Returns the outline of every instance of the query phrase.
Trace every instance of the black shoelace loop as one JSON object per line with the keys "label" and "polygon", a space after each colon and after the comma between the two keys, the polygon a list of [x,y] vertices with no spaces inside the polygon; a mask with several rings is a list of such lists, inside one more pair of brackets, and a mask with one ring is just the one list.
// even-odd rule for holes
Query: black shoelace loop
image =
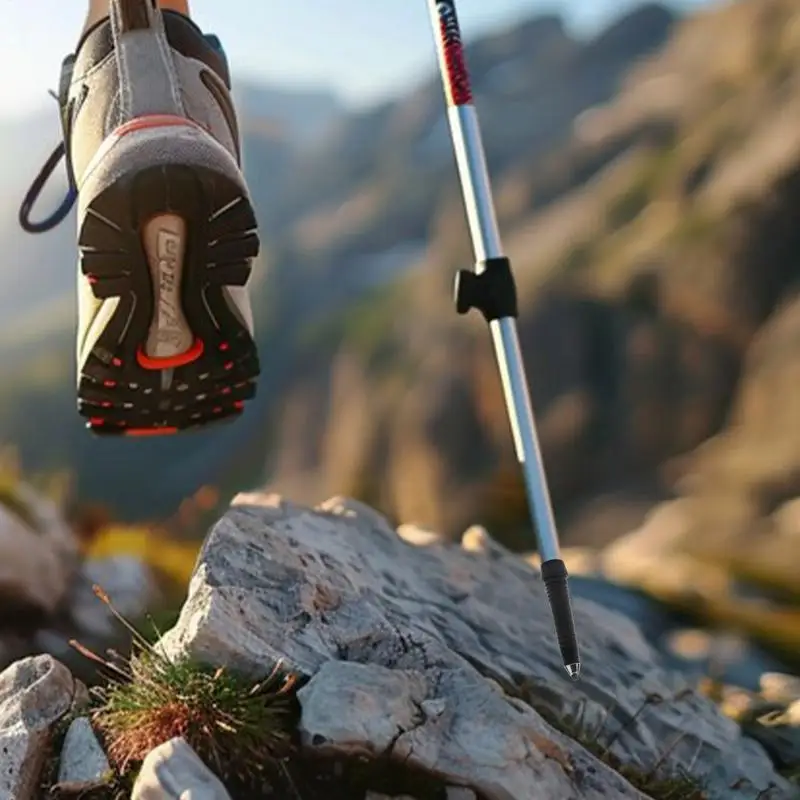
{"label": "black shoelace loop", "polygon": [[70,185],[67,194],[61,204],[51,215],[40,221],[33,221],[31,217],[33,209],[45,185],[52,175],[55,169],[64,157],[66,152],[66,144],[62,141],[51,154],[34,180],[24,198],[19,211],[19,221],[22,228],[28,233],[36,234],[48,231],[55,227],[63,221],[73,208],[78,196],[76,187]]}

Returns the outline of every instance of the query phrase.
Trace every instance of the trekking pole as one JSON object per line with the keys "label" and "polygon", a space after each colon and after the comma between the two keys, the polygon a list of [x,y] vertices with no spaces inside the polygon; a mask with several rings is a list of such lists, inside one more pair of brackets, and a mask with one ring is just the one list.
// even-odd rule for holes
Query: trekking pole
{"label": "trekking pole", "polygon": [[458,271],[455,285],[456,312],[463,314],[474,308],[481,312],[490,328],[518,459],[522,467],[529,506],[537,535],[542,575],[554,619],[556,635],[566,671],[574,681],[580,677],[580,660],[569,594],[567,570],[560,556],[558,537],[520,350],[516,321],[518,315],[515,283],[509,259],[503,255],[479,124],[473,101],[471,87],[454,0],[428,0],[446,98],[451,134],[476,263],[475,269]]}

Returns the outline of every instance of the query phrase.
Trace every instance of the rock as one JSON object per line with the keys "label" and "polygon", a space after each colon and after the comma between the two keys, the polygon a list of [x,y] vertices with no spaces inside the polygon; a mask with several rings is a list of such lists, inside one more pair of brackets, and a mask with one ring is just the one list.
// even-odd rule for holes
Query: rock
{"label": "rock", "polygon": [[462,535],[461,540],[461,545],[464,550],[474,553],[481,553],[491,556],[495,555],[500,556],[508,552],[499,542],[495,541],[486,528],[480,525],[473,525],[466,530]]}
{"label": "rock", "polygon": [[[13,501],[0,502],[0,596],[3,600],[0,615],[3,623],[14,624],[16,613],[12,609],[13,605],[28,606],[46,615],[55,612],[66,592],[78,560],[78,546],[76,538],[54,504],[21,482],[13,488]],[[24,620],[16,619],[17,623],[24,624]]]}
{"label": "rock", "polygon": [[796,701],[784,711],[770,711],[755,720],[743,722],[743,729],[746,734],[762,744],[778,766],[783,769],[796,769],[800,763],[800,701]]}
{"label": "rock", "polygon": [[755,644],[741,638],[704,630],[683,628],[686,619],[667,606],[637,589],[616,584],[604,578],[571,574],[570,587],[573,597],[588,600],[623,615],[635,623],[648,643],[660,653],[668,666],[680,671],[692,680],[705,675],[712,675],[719,681],[752,690],[758,690],[761,677],[766,671],[780,669],[785,665]]}
{"label": "rock", "polygon": [[772,520],[774,524],[775,533],[782,538],[795,542],[800,542],[800,498],[795,498],[782,505],[772,516]]}
{"label": "rock", "polygon": [[782,674],[780,673],[766,673],[761,676],[761,694],[767,700],[775,702],[790,704],[800,700],[800,676]]}
{"label": "rock", "polygon": [[655,647],[660,647],[662,640],[680,624],[675,615],[658,602],[638,590],[618,585],[603,578],[570,574],[570,589],[572,596],[593,602],[632,621],[638,627],[645,639]]}
{"label": "rock", "polygon": [[93,680],[96,672],[95,665],[75,650],[69,642],[76,640],[94,652],[102,653],[111,648],[127,654],[130,642],[129,633],[111,612],[107,605],[96,596],[93,586],[100,586],[109,596],[117,611],[130,621],[138,625],[147,611],[156,607],[159,600],[159,589],[151,569],[135,557],[119,555],[100,559],[91,559],[82,564],[74,577],[66,599],[69,615],[53,624],[37,630],[31,639],[38,652],[48,652],[67,665],[74,675],[89,682]]}
{"label": "rock", "polygon": [[767,701],[757,693],[745,690],[739,687],[723,686],[717,689],[719,706],[722,712],[727,716],[743,725],[756,719],[770,712],[783,709],[783,707]]}
{"label": "rock", "polygon": [[686,533],[692,522],[691,510],[685,502],[678,500],[657,506],[646,519],[641,527],[619,538],[602,552],[602,572],[608,579],[621,584],[639,588],[660,599],[672,602],[686,601],[709,595],[720,596],[730,592],[730,579],[727,573],[686,555],[683,549]]}
{"label": "rock", "polygon": [[105,753],[93,731],[90,721],[85,717],[79,717],[72,722],[65,737],[60,758],[58,777],[58,786],[61,791],[80,793],[93,789],[108,782],[111,774],[111,768]]}
{"label": "rock", "polygon": [[[642,591],[705,627],[737,631],[742,640],[737,652],[722,652],[720,637],[714,635],[709,654],[714,676],[755,689],[762,671],[786,671],[787,665],[777,658],[782,653],[790,653],[800,647],[800,628],[793,610],[774,599],[789,582],[790,564],[794,563],[794,551],[790,549],[779,557],[770,537],[762,540],[761,532],[749,518],[751,500],[738,498],[724,504],[727,520],[721,520],[722,510],[696,498],[685,497],[656,507],[640,528],[619,538],[602,552],[602,573],[607,579]],[[772,552],[782,564],[780,570],[766,566],[766,553]],[[754,532],[758,534],[759,547],[750,547]],[[778,577],[779,571],[786,574],[785,580]]]}
{"label": "rock", "polygon": [[327,662],[298,695],[302,710],[300,733],[303,744],[308,748],[315,748],[321,755],[376,756],[389,752],[397,743],[398,734],[409,730],[426,719],[421,705],[429,696],[425,675],[421,672],[404,671],[346,662]]}
{"label": "rock", "polygon": [[574,606],[585,677],[577,686],[567,679],[553,634],[551,617],[539,573],[482,534],[476,551],[453,545],[409,547],[378,513],[356,502],[335,499],[314,510],[264,495],[240,500],[212,529],[201,552],[179,620],[160,642],[167,656],[187,655],[258,677],[279,661],[309,681],[301,696],[304,706],[302,727],[311,746],[338,752],[378,752],[390,746],[396,759],[429,769],[492,798],[638,796],[635,790],[548,723],[556,723],[561,730],[580,728],[588,738],[615,737],[610,751],[625,764],[647,772],[661,759],[666,769],[675,771],[694,761],[694,771],[708,779],[713,799],[752,800],[752,787],[785,786],[761,746],[742,735],[738,726],[671,672],[629,619],[577,597]]}
{"label": "rock", "polygon": [[132,792],[131,800],[230,800],[230,796],[222,783],[209,769],[189,745],[181,738],[174,738],[152,751],[143,763]]}
{"label": "rock", "polygon": [[413,545],[423,547],[438,544],[443,541],[442,537],[437,533],[415,525],[404,524],[397,527],[397,533],[403,541]]}
{"label": "rock", "polygon": [[[530,707],[512,702],[492,689],[486,680],[472,670],[459,669],[455,662],[449,670],[442,664],[428,671],[390,669],[380,666],[328,661],[298,694],[302,708],[301,733],[308,748],[317,750],[321,755],[376,756],[388,754],[407,765],[471,785],[485,797],[503,800],[606,797],[643,798],[626,781],[546,724]],[[429,719],[422,709],[423,699],[433,697],[444,701],[445,713]],[[591,779],[576,781],[576,774],[587,776],[594,770]],[[425,655],[435,659],[434,646]]]}
{"label": "rock", "polygon": [[[566,544],[562,549],[562,558],[569,553],[577,567],[586,556],[588,569],[595,571],[596,553],[613,541],[622,533],[638,528],[655,505],[667,499],[660,486],[628,488],[624,487],[615,491],[592,494],[581,501],[576,502],[568,515],[561,519],[559,525],[562,541]],[[568,565],[569,574],[577,574],[576,570]]]}
{"label": "rock", "polygon": [[40,775],[46,755],[51,727],[71,708],[76,687],[71,675],[65,667],[50,656],[42,655],[16,662],[0,674],[0,752],[2,756],[0,775],[0,800],[31,800],[38,794]]}
{"label": "rock", "polygon": [[[768,316],[748,345],[736,391],[732,394],[727,426],[690,456],[685,478],[679,487],[689,514],[681,549],[686,553],[715,564],[746,581],[766,587],[767,594],[793,596],[797,590],[796,564],[798,507],[793,501],[800,496],[800,427],[795,423],[800,394],[795,378],[800,372],[800,298],[791,280],[783,296],[777,296]],[[800,173],[796,166],[776,185],[770,206],[776,213],[770,224],[775,235],[791,214],[787,207],[778,212],[783,200],[792,204],[800,194]],[[757,233],[745,224],[741,233],[744,240]],[[758,244],[750,257],[760,260]],[[800,639],[794,637],[793,649],[800,648]],[[793,266],[784,276],[795,275]],[[787,631],[784,638],[790,641],[792,631]],[[796,159],[800,153],[793,142]]]}
{"label": "rock", "polygon": [[137,622],[153,606],[158,592],[153,575],[149,567],[135,557],[122,555],[96,560],[90,560],[84,563],[76,580],[71,596],[71,612],[80,634],[98,639],[113,640],[120,635],[120,625],[108,608],[94,593],[93,586],[100,586],[110,598],[118,612],[125,618]]}

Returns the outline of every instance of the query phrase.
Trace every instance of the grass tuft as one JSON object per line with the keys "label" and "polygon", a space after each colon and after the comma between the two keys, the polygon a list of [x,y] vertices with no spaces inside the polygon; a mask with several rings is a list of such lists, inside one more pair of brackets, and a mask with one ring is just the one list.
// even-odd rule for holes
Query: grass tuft
{"label": "grass tuft", "polygon": [[133,647],[131,657],[124,659],[113,651],[104,659],[73,641],[73,647],[100,666],[107,679],[104,685],[93,689],[95,706],[91,716],[94,727],[103,737],[109,757],[119,774],[126,774],[155,748],[175,737],[182,737],[222,780],[257,781],[270,771],[277,772],[291,750],[299,712],[295,694],[296,676],[286,673],[278,663],[265,678],[254,683],[221,668],[212,668],[188,658],[171,660],[117,612],[107,595],[98,586],[94,591],[132,635]]}
{"label": "grass tuft", "polygon": [[292,693],[293,682],[281,675],[277,667],[265,680],[250,688],[237,677],[221,668],[213,672],[188,660],[171,662],[150,651],[131,658],[132,681],[128,683],[118,682],[105,689],[105,702],[93,714],[93,722],[106,736],[109,756],[123,772],[131,763],[142,761],[154,748],[175,737],[183,737],[218,775],[247,779],[260,770],[265,760],[276,762],[289,751],[295,714]]}

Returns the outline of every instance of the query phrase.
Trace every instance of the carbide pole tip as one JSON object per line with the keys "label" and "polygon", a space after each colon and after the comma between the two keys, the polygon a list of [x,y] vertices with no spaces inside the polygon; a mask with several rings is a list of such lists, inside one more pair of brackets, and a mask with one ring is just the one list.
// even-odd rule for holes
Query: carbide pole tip
{"label": "carbide pole tip", "polygon": [[573,663],[565,665],[566,670],[569,676],[572,681],[579,681],[581,672],[581,667],[580,663]]}

